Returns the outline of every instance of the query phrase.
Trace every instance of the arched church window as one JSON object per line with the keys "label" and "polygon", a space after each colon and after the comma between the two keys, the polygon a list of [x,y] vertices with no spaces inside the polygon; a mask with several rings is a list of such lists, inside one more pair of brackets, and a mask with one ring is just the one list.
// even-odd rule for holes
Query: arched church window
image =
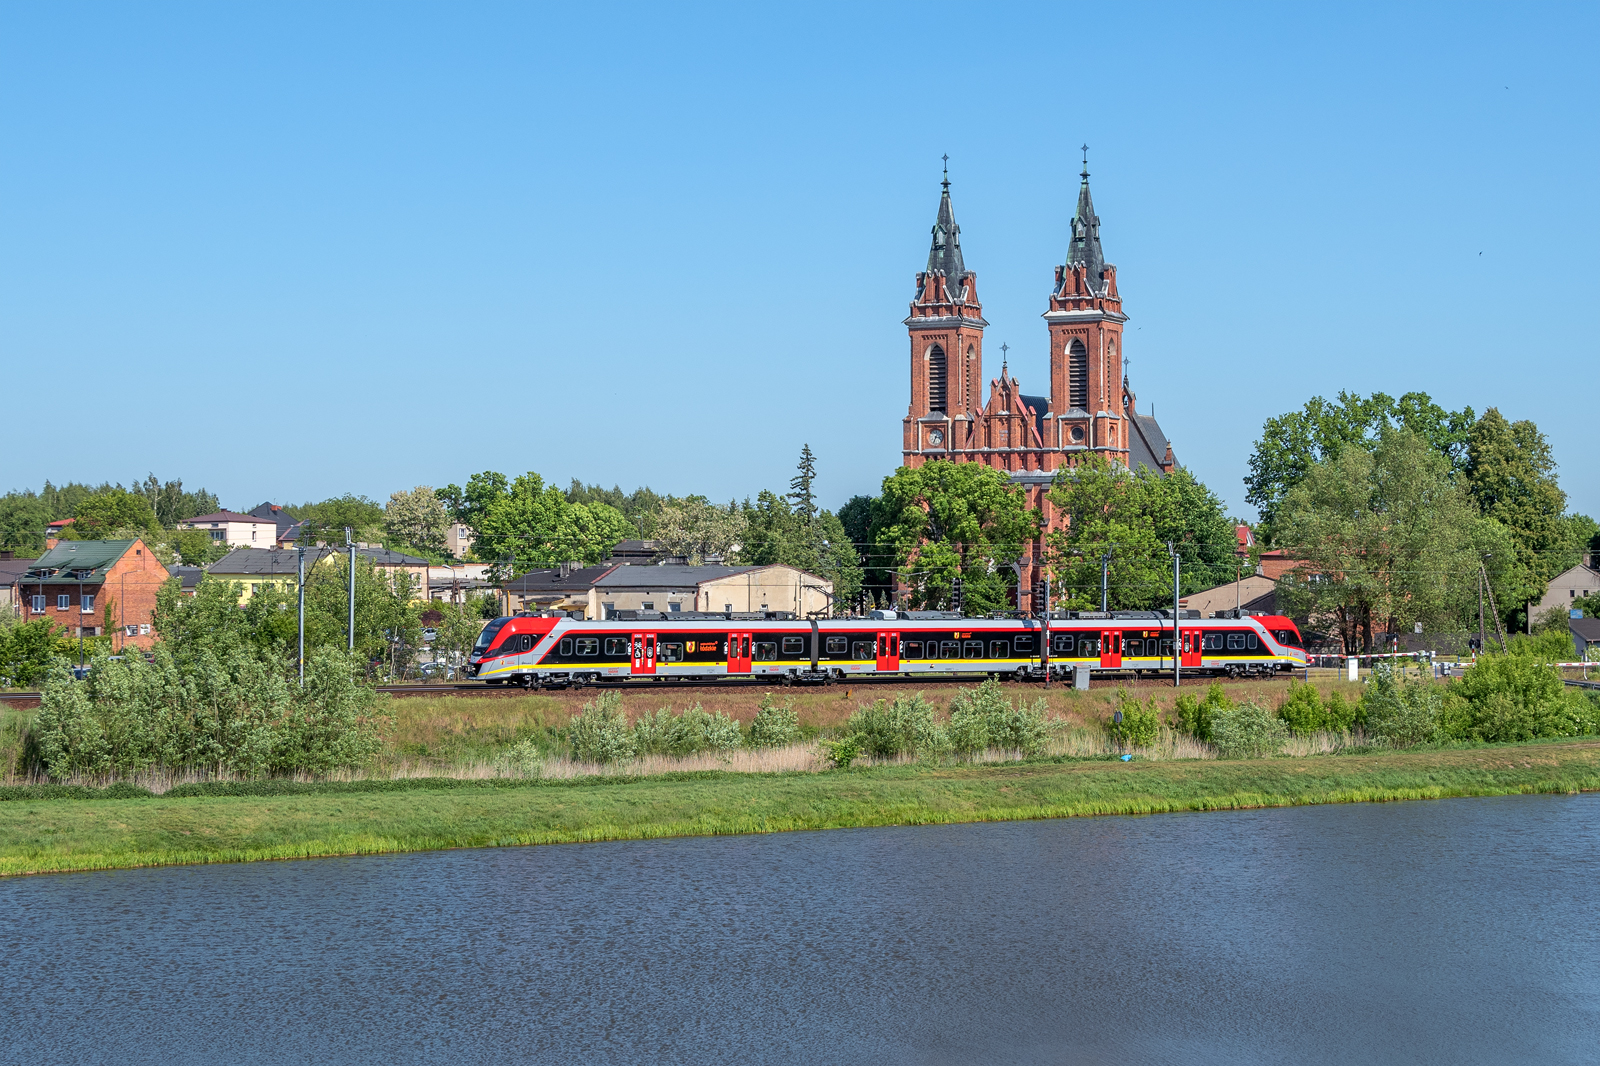
{"label": "arched church window", "polygon": [[944,412],[947,408],[947,370],[945,353],[941,346],[935,345],[928,350],[928,407],[931,412]]}
{"label": "arched church window", "polygon": [[1081,340],[1073,339],[1070,345],[1068,363],[1068,405],[1075,408],[1087,409],[1088,403],[1088,368],[1087,351]]}

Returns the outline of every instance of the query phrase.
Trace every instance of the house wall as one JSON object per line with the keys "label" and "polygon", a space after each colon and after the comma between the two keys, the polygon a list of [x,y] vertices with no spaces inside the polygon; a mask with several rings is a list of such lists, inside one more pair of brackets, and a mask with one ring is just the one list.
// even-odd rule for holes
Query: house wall
{"label": "house wall", "polygon": [[263,520],[258,522],[203,522],[185,521],[179,522],[179,528],[200,530],[210,532],[214,541],[224,542],[230,547],[272,548],[277,546],[277,527],[274,521]]}
{"label": "house wall", "polygon": [[1552,580],[1545,595],[1535,610],[1535,618],[1553,608],[1570,609],[1571,600],[1600,592],[1600,571],[1587,566],[1580,565],[1563,573]]}

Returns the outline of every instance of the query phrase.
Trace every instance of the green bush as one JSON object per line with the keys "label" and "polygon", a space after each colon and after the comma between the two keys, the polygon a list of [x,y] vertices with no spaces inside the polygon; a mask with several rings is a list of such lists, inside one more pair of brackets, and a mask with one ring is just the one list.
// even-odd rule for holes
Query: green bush
{"label": "green bush", "polygon": [[681,757],[709,750],[724,751],[740,747],[742,739],[738,724],[720,712],[710,714],[697,705],[674,717],[670,707],[661,708],[653,715],[646,713],[635,722],[633,733],[633,746],[636,754],[663,754]]}
{"label": "green bush", "polygon": [[51,632],[52,625],[46,618],[28,622],[19,622],[5,615],[0,615],[0,687],[29,688],[38,685],[45,680],[56,652],[56,641]]}
{"label": "green bush", "polygon": [[750,726],[749,741],[753,747],[781,747],[795,742],[800,734],[798,716],[791,703],[787,701],[781,706],[776,703],[771,693],[766,693]]}
{"label": "green bush", "polygon": [[881,699],[870,705],[863,705],[851,716],[847,724],[848,732],[859,738],[863,752],[875,758],[890,758],[905,754],[924,756],[935,756],[950,748],[946,732],[935,720],[933,705],[918,694],[897,697],[892,703]]}
{"label": "green bush", "polygon": [[1426,678],[1400,679],[1387,663],[1377,666],[1361,700],[1360,713],[1364,719],[1368,733],[1393,745],[1403,747],[1427,742],[1441,736],[1441,712],[1444,700],[1443,689]]}
{"label": "green bush", "polygon": [[860,738],[851,735],[835,741],[819,741],[822,753],[834,769],[848,769],[861,752]]}
{"label": "green bush", "polygon": [[1267,710],[1248,702],[1237,707],[1214,712],[1211,723],[1212,741],[1222,758],[1232,759],[1265,757],[1279,752],[1286,735],[1285,723]]}
{"label": "green bush", "polygon": [[1558,669],[1532,650],[1521,653],[1483,655],[1462,678],[1451,685],[1443,714],[1443,733],[1453,738],[1498,742],[1590,734],[1600,731],[1600,720],[1594,700],[1564,685]]}
{"label": "green bush", "polygon": [[1119,723],[1114,718],[1107,723],[1108,732],[1124,749],[1152,746],[1159,735],[1160,725],[1160,713],[1155,697],[1151,697],[1148,704],[1130,696],[1124,690],[1119,690],[1117,709],[1123,717]]}
{"label": "green bush", "polygon": [[1290,732],[1296,736],[1305,737],[1328,729],[1328,716],[1317,689],[1309,684],[1291,682],[1289,691],[1278,708],[1277,715],[1285,724]]}
{"label": "green bush", "polygon": [[1359,702],[1346,701],[1340,691],[1334,690],[1323,704],[1323,712],[1327,730],[1335,732],[1348,733],[1359,723],[1364,722],[1359,713],[1360,707]]}
{"label": "green bush", "polygon": [[504,776],[520,778],[538,778],[542,774],[544,761],[536,743],[531,740],[522,740],[502,752],[496,761],[497,770]]}
{"label": "green bush", "polygon": [[1220,683],[1213,682],[1208,688],[1204,698],[1200,699],[1186,693],[1179,696],[1174,707],[1183,730],[1199,740],[1210,742],[1212,738],[1212,719],[1218,711],[1232,709],[1233,705],[1226,695]]}
{"label": "green bush", "polygon": [[605,764],[633,758],[635,754],[635,735],[629,727],[621,705],[621,694],[617,692],[604,692],[593,701],[585,704],[581,711],[569,721],[567,735],[574,759]]}
{"label": "green bush", "polygon": [[1041,698],[1030,707],[1011,704],[998,681],[991,679],[981,683],[976,690],[961,689],[951,698],[949,723],[946,732],[950,749],[959,754],[971,755],[993,748],[1032,756],[1043,749],[1049,730],[1045,717],[1047,702]]}
{"label": "green bush", "polygon": [[148,662],[139,654],[119,660],[98,659],[87,680],[77,683],[64,668],[57,668],[45,685],[34,729],[42,761],[52,779],[137,773],[156,769],[201,770],[255,777],[299,773],[321,774],[362,764],[380,749],[380,732],[390,721],[381,711],[385,698],[355,679],[357,665],[340,649],[320,648],[308,655],[304,688],[296,683],[282,658],[238,647],[229,648],[221,658],[206,649],[182,665],[159,643]]}

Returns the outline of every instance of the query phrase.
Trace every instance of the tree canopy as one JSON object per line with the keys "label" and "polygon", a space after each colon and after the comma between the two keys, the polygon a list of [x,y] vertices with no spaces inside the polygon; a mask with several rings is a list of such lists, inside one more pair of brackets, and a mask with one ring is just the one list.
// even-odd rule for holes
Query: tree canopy
{"label": "tree canopy", "polygon": [[389,537],[398,544],[425,555],[442,556],[445,552],[450,519],[443,504],[430,486],[421,485],[408,492],[403,490],[392,493],[384,512],[384,528]]}
{"label": "tree canopy", "polygon": [[597,563],[608,556],[612,548],[630,535],[630,525],[619,511],[603,503],[572,503],[561,489],[547,485],[537,473],[528,472],[508,483],[504,475],[487,471],[472,477],[466,490],[455,494],[457,512],[476,532],[473,552],[479,560],[495,564],[500,573],[513,575],[570,561]]}

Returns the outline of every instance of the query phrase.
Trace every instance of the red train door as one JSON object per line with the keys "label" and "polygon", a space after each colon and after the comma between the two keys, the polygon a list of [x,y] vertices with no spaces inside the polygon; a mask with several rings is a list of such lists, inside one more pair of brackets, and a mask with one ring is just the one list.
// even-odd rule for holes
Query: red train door
{"label": "red train door", "polygon": [[636,633],[631,636],[632,652],[632,666],[631,673],[635,675],[654,674],[656,667],[656,633]]}
{"label": "red train door", "polygon": [[1109,631],[1102,631],[1101,638],[1101,650],[1100,665],[1104,668],[1119,668],[1122,664],[1122,635],[1120,631]]}
{"label": "red train door", "polygon": [[745,633],[730,633],[728,637],[728,649],[727,670],[728,674],[751,674],[752,650],[751,646],[753,634],[745,631]]}
{"label": "red train door", "polygon": [[1183,631],[1181,644],[1182,650],[1181,663],[1182,667],[1202,667],[1202,630],[1195,629]]}
{"label": "red train door", "polygon": [[897,633],[880,632],[877,636],[876,651],[876,670],[893,672],[898,671],[900,651],[899,644],[899,637]]}

